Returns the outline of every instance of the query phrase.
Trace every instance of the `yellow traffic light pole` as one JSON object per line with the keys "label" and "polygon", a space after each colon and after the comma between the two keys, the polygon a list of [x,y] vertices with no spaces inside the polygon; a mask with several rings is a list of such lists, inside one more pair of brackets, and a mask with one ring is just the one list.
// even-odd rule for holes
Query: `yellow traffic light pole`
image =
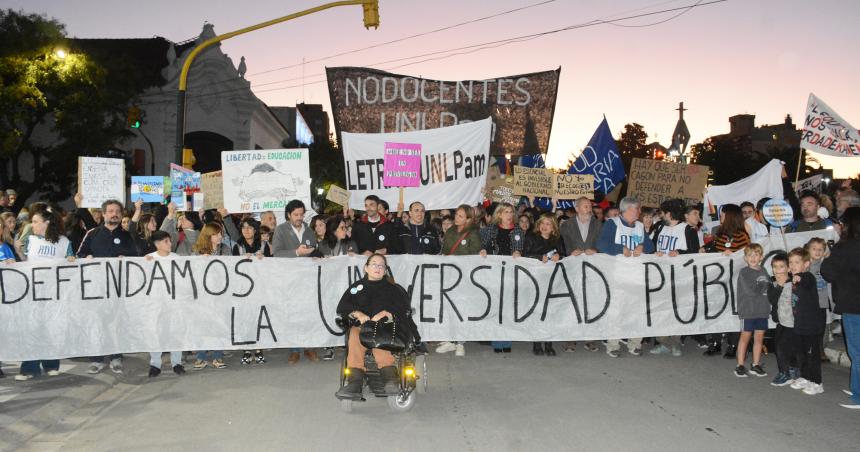
{"label": "yellow traffic light pole", "polygon": [[333,2],[322,5],[275,19],[221,35],[216,36],[203,42],[192,50],[184,62],[180,75],[178,89],[177,127],[175,158],[176,164],[182,164],[184,140],[187,80],[189,71],[195,58],[205,49],[217,43],[233,37],[273,25],[339,6],[362,5],[364,24],[366,28],[377,28],[379,24],[378,0],[346,0]]}

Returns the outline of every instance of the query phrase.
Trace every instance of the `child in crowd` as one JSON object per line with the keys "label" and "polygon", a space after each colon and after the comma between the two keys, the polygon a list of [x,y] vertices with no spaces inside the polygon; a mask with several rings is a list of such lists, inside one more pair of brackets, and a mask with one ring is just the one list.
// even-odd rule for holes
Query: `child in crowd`
{"label": "child in crowd", "polygon": [[809,240],[804,248],[809,252],[811,259],[810,272],[815,277],[818,294],[819,307],[824,311],[826,320],[825,323],[825,330],[823,334],[820,355],[823,362],[827,361],[823,351],[823,344],[831,340],[830,335],[829,326],[832,321],[830,317],[830,293],[829,286],[822,276],[820,271],[822,262],[829,254],[826,241],[824,239],[816,237]]}
{"label": "child in crowd", "polygon": [[749,373],[762,378],[767,375],[761,365],[762,346],[765,332],[768,328],[768,316],[771,308],[768,299],[768,288],[771,284],[767,272],[760,266],[763,256],[763,248],[758,244],[753,243],[748,245],[745,249],[744,259],[747,265],[739,271],[737,287],[738,316],[743,321],[736,355],[737,366],[734,372],[736,377],[747,377],[747,370],[745,366],[746,353],[751,336],[753,340],[753,358]]}
{"label": "child in crowd", "polygon": [[[175,253],[171,252],[172,248],[171,236],[168,232],[157,230],[152,233],[150,239],[156,250],[156,251],[145,256],[145,260],[164,259],[172,259],[179,256]],[[162,352],[150,352],[150,360],[149,377],[156,377],[161,374],[162,360]],[[182,351],[171,351],[170,356],[171,365],[175,374],[180,376],[186,373],[182,361]]]}
{"label": "child in crowd", "polygon": [[793,291],[788,268],[788,255],[780,254],[773,257],[771,261],[773,280],[772,286],[768,290],[768,297],[772,307],[771,311],[773,320],[778,323],[775,334],[777,363],[779,372],[770,384],[774,386],[784,386],[792,383],[801,376],[799,369],[790,365],[796,360],[797,350],[794,332],[794,322],[792,298]]}
{"label": "child in crowd", "polygon": [[809,271],[811,260],[809,253],[803,248],[795,248],[789,254],[789,267],[792,277],[792,298],[794,321],[794,331],[798,348],[798,361],[802,376],[791,384],[792,389],[802,389],[804,393],[811,395],[823,393],[820,353],[825,321],[824,310],[820,308],[818,298],[817,286],[815,278]]}

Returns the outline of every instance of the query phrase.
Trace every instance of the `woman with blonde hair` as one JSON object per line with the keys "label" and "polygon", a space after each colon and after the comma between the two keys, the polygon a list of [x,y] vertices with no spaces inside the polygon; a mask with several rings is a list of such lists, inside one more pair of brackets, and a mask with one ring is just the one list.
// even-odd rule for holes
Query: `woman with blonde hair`
{"label": "woman with blonde hair", "polygon": [[[514,221],[515,210],[512,204],[506,203],[499,203],[493,212],[493,222],[481,230],[482,248],[479,254],[484,257],[490,254],[520,257],[523,247],[525,234]],[[491,343],[496,353],[510,353],[512,341],[492,341]]]}
{"label": "woman with blonde hair", "polygon": [[[544,263],[551,261],[556,263],[561,257],[563,248],[558,224],[554,214],[550,213],[544,213],[539,217],[530,233],[526,235],[522,256],[540,260]],[[556,356],[556,352],[553,347],[552,342],[545,342],[543,345],[539,342],[533,342],[533,353],[536,355]]]}

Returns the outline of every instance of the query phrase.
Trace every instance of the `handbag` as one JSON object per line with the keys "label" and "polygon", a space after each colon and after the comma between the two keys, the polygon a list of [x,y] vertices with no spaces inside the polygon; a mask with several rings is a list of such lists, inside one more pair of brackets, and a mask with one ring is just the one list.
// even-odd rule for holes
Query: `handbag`
{"label": "handbag", "polygon": [[367,321],[361,325],[359,336],[360,341],[363,346],[369,349],[376,348],[393,352],[399,352],[405,349],[411,338],[409,332],[395,321]]}

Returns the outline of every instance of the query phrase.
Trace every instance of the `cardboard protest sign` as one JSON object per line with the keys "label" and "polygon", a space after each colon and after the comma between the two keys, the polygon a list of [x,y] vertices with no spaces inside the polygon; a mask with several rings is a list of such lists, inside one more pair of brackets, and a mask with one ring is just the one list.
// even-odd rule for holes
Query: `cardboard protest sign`
{"label": "cardboard protest sign", "polygon": [[574,200],[584,196],[589,199],[594,199],[594,176],[590,174],[554,174],[555,181],[556,193],[558,199],[563,200]]}
{"label": "cardboard protest sign", "polygon": [[165,193],[165,177],[161,176],[132,176],[131,181],[130,199],[132,203],[141,200],[147,203],[160,203],[164,201]]}
{"label": "cardboard protest sign", "polygon": [[549,71],[478,80],[449,81],[428,79],[391,73],[369,68],[353,67],[326,68],[333,117],[339,143],[343,141],[342,133],[392,133],[434,129],[472,122],[493,117],[492,155],[514,155],[543,154],[547,153],[561,69]]}
{"label": "cardboard protest sign", "polygon": [[827,155],[843,157],[860,157],[860,132],[814,94],[810,93],[808,101],[805,120],[799,147]]}
{"label": "cardboard protest sign", "polygon": [[200,186],[201,176],[199,172],[196,172],[175,164],[171,164],[171,195],[170,199],[176,206],[177,211],[188,211],[192,210],[192,195],[200,191]]}
{"label": "cardboard protest sign", "polygon": [[495,180],[492,184],[487,186],[487,198],[494,202],[502,203],[502,202],[511,204],[515,206],[519,203],[520,196],[514,194],[514,188],[512,183],[508,182],[503,178]]}
{"label": "cardboard protest sign", "polygon": [[545,168],[530,168],[518,166],[514,166],[514,173],[513,184],[514,194],[530,197],[553,197],[555,192],[554,183],[554,174]]}
{"label": "cardboard protest sign", "polygon": [[307,149],[278,149],[269,150],[223,151],[221,155],[223,178],[223,193],[224,207],[231,213],[249,212],[282,211],[288,202],[294,199],[301,200],[309,211],[311,206],[310,191],[309,157]]}
{"label": "cardboard protest sign", "polygon": [[421,152],[421,143],[402,143],[386,142],[384,150],[383,175],[383,184],[387,187],[416,187],[420,186]]}
{"label": "cardboard protest sign", "polygon": [[78,190],[84,196],[80,207],[87,208],[100,208],[104,201],[113,199],[125,203],[126,196],[125,163],[123,159],[118,159],[91,157],[78,157]]}
{"label": "cardboard protest sign", "polygon": [[682,199],[688,205],[693,205],[700,202],[702,193],[706,186],[709,168],[703,165],[685,164],[648,159],[634,158],[630,167],[627,195],[634,197],[640,201],[643,206],[658,207],[666,199]]}
{"label": "cardboard protest sign", "polygon": [[205,209],[217,209],[223,207],[223,171],[215,171],[213,172],[201,174],[201,192],[205,195],[203,204]]}
{"label": "cardboard protest sign", "polygon": [[332,184],[329,188],[327,194],[327,200],[345,207],[348,207],[349,204],[350,192],[336,185]]}

